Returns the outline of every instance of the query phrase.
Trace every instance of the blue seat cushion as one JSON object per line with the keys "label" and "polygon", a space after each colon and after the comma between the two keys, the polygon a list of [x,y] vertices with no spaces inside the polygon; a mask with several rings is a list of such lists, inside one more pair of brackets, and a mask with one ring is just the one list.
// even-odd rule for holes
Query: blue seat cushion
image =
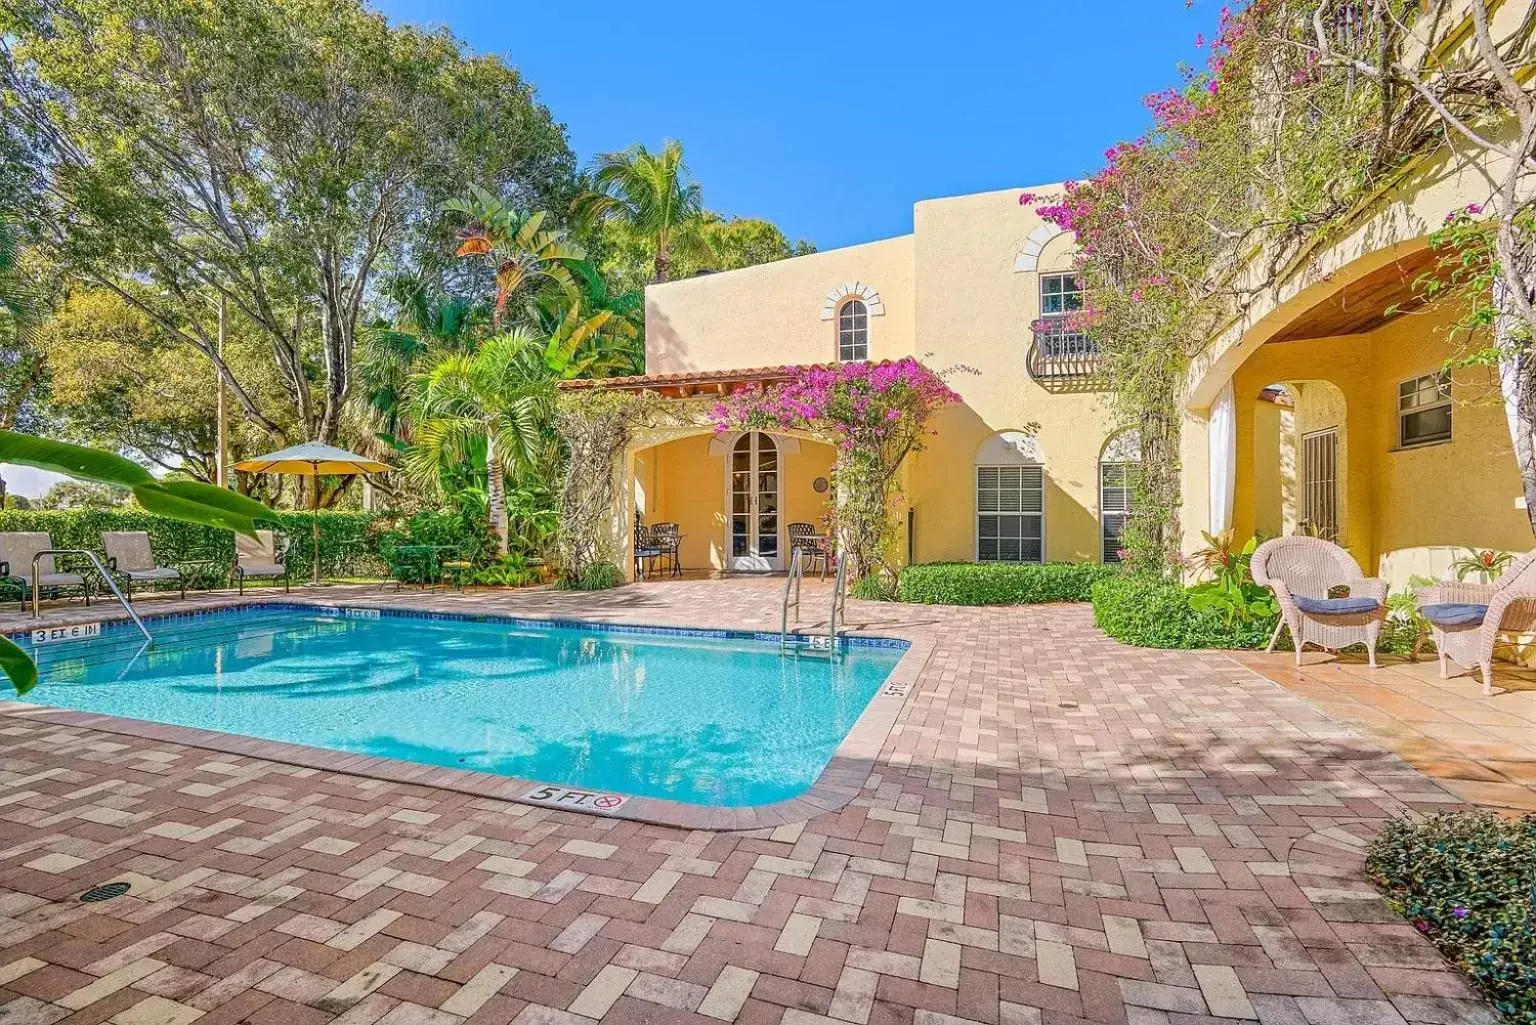
{"label": "blue seat cushion", "polygon": [[1339,615],[1369,613],[1376,611],[1381,607],[1380,602],[1368,596],[1354,596],[1338,598],[1315,598],[1297,595],[1294,600],[1298,608],[1305,613],[1316,615]]}
{"label": "blue seat cushion", "polygon": [[1423,616],[1433,624],[1443,627],[1473,625],[1482,623],[1488,611],[1488,605],[1467,603],[1453,603],[1438,603],[1425,605],[1421,610]]}

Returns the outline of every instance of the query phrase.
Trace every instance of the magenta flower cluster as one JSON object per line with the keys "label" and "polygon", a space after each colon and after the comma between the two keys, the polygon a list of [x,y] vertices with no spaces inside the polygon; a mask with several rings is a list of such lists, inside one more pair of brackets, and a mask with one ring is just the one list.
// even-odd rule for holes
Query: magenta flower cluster
{"label": "magenta flower cluster", "polygon": [[903,431],[920,430],[935,408],[961,399],[938,375],[911,357],[875,363],[855,362],[832,365],[791,368],[790,380],[767,387],[757,386],[738,392],[712,407],[709,417],[717,433],[746,427],[830,431],[844,452],[861,448],[878,449]]}

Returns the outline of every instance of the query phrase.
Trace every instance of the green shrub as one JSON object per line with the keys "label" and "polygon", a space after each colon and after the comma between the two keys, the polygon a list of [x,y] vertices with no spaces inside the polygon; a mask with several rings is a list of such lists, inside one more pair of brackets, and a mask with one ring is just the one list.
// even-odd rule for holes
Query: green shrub
{"label": "green shrub", "polygon": [[1372,841],[1366,864],[1368,874],[1385,893],[1388,902],[1434,942],[1446,956],[1460,966],[1495,1007],[1514,1023],[1536,1024],[1536,815],[1508,821],[1489,812],[1465,814],[1442,813],[1414,822],[1394,820]]}
{"label": "green shrub", "polygon": [[576,579],[562,579],[559,586],[564,590],[595,591],[614,588],[624,583],[624,574],[618,567],[610,563],[596,563],[586,569],[582,576]]}
{"label": "green shrub", "polygon": [[901,573],[898,591],[899,601],[932,604],[967,605],[1001,605],[1088,601],[1094,582],[1116,577],[1119,571],[1116,567],[1092,563],[1005,564],[993,563],[932,563],[907,566]]}
{"label": "green shrub", "polygon": [[862,577],[851,584],[849,590],[851,596],[859,599],[873,601],[899,601],[899,585],[897,579],[885,572],[879,572]]}
{"label": "green shrub", "polygon": [[[84,548],[103,555],[101,535],[109,531],[148,531],[156,559],[163,564],[175,565],[191,561],[213,561],[221,573],[232,569],[235,557],[234,535],[231,531],[179,521],[131,508],[122,510],[79,509],[46,511],[11,509],[0,511],[0,532],[40,531],[49,533],[56,548]],[[383,517],[372,513],[323,511],[319,514],[321,574],[330,577],[370,575],[380,573]],[[312,525],[310,512],[285,512],[274,523],[261,522],[258,526],[279,530],[288,537],[290,562],[296,575],[309,575]]]}
{"label": "green shrub", "polygon": [[1229,620],[1216,611],[1194,609],[1185,588],[1173,582],[1125,573],[1100,580],[1091,586],[1095,623],[1109,635],[1125,643],[1141,647],[1189,649],[1212,648],[1264,648],[1273,630],[1277,618],[1272,616],[1246,621]]}
{"label": "green shrub", "polygon": [[528,566],[523,556],[516,554],[511,554],[500,558],[488,565],[474,569],[465,578],[464,582],[469,585],[480,586],[523,587],[538,583],[540,579],[538,572]]}

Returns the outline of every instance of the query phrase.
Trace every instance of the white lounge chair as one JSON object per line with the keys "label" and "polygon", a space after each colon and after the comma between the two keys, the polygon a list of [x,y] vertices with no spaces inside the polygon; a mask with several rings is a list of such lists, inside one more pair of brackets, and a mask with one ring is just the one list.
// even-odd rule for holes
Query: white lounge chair
{"label": "white lounge chair", "polygon": [[109,571],[126,580],[126,595],[131,601],[134,582],[145,583],[175,582],[179,586],[182,599],[186,597],[186,582],[181,571],[174,567],[157,566],[148,533],[141,531],[103,532],[102,540]]}
{"label": "white lounge chair", "polygon": [[47,532],[0,532],[0,578],[20,584],[22,591],[22,604],[24,608],[31,593],[35,557],[37,565],[37,578],[40,590],[58,591],[78,587],[83,593],[86,606],[90,604],[91,592],[88,578],[81,573],[59,571],[53,555],[45,554],[38,558],[39,553],[51,551],[55,548]]}
{"label": "white lounge chair", "polygon": [[[1300,536],[1273,539],[1258,546],[1252,557],[1251,570],[1255,582],[1272,588],[1280,607],[1282,624],[1291,631],[1298,667],[1302,662],[1302,652],[1307,643],[1333,651],[1359,643],[1367,645],[1369,665],[1376,668],[1375,645],[1384,621],[1388,585],[1383,579],[1365,578],[1357,563],[1344,548],[1322,539]],[[1341,586],[1349,590],[1348,597],[1330,597],[1330,591]],[[1279,635],[1278,626],[1267,650],[1273,650]]]}
{"label": "white lounge chair", "polygon": [[1431,634],[1439,653],[1440,678],[1449,678],[1449,662],[1467,666],[1476,665],[1481,669],[1483,696],[1492,696],[1492,668],[1493,654],[1500,634],[1536,632],[1536,551],[1514,561],[1494,584],[1445,581],[1416,589],[1421,613],[1430,624]]}
{"label": "white lounge chair", "polygon": [[242,595],[246,578],[282,578],[285,592],[290,591],[290,575],[286,560],[286,543],[271,530],[258,530],[254,539],[242,534],[236,534],[237,561],[235,573],[239,592]]}

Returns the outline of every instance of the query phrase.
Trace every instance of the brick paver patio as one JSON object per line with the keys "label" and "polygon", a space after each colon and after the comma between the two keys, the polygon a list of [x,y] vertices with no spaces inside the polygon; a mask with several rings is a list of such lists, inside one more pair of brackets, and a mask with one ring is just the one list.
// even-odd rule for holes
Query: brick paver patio
{"label": "brick paver patio", "polygon": [[1296,669],[1291,653],[1245,652],[1236,656],[1242,663],[1317,703],[1331,717],[1354,725],[1471,804],[1536,813],[1536,670],[1501,662],[1495,666],[1495,695],[1484,698],[1477,670],[1457,672],[1447,680],[1439,679],[1437,659],[1431,654],[1416,662],[1388,657],[1373,671],[1358,653],[1336,657],[1308,651],[1303,668]]}
{"label": "brick paver patio", "polygon": [[[1492,1014],[1413,929],[1390,912],[1361,877],[1362,841],[1386,816],[1458,806],[1438,784],[1302,698],[1220,654],[1128,650],[1096,633],[1084,608],[947,609],[852,604],[849,619],[873,632],[934,639],[932,654],[858,796],[839,812],[755,833],[688,831],[557,811],[46,722],[13,708],[0,719],[0,1022],[452,1025],[456,1023],[884,1023],[1020,1025],[1090,1021],[1150,1025],[1245,1019],[1280,1025],[1493,1022]],[[635,586],[606,594],[402,595],[397,599],[658,624],[776,627],[778,590],[772,582],[689,582]],[[128,895],[81,904],[83,890],[115,879],[133,884]]]}

